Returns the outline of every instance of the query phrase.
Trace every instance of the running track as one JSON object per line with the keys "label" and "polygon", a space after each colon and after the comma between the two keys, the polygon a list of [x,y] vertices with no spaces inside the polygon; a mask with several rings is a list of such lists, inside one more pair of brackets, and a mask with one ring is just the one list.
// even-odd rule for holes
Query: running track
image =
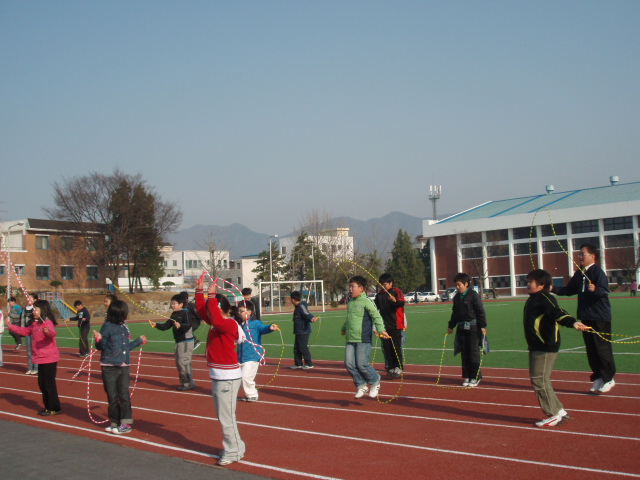
{"label": "running track", "polygon": [[[572,419],[557,427],[543,430],[532,425],[543,416],[523,369],[485,369],[481,386],[472,390],[436,388],[437,366],[408,365],[399,397],[386,405],[371,398],[353,399],[355,388],[341,362],[317,362],[314,371],[288,370],[291,361],[286,359],[272,383],[261,390],[259,403],[238,402],[237,416],[241,434],[248,447],[244,460],[227,468],[279,479],[314,478],[318,479],[405,478],[469,478],[480,475],[495,479],[567,479],[640,478],[640,388],[640,374],[617,374],[615,388],[607,395],[587,395],[590,384],[585,372],[554,372],[554,387]],[[206,363],[202,354],[193,356],[197,388],[189,392],[177,392],[177,375],[172,354],[143,353],[139,382],[132,398],[135,422],[132,435],[113,436],[91,422],[87,412],[87,373],[71,380],[81,363],[74,349],[62,349],[57,381],[64,414],[47,419],[35,414],[42,406],[36,376],[25,376],[26,353],[4,348],[4,368],[0,368],[0,418],[169,455],[212,465],[221,447],[221,433],[214,414]],[[96,354],[93,363],[91,381],[91,411],[96,419],[105,420],[106,408]],[[258,384],[272,380],[279,359],[273,359],[259,371]],[[400,381],[383,380],[380,399],[385,401],[397,392]],[[458,385],[459,367],[445,367],[442,384]],[[132,355],[132,378],[138,353]]]}

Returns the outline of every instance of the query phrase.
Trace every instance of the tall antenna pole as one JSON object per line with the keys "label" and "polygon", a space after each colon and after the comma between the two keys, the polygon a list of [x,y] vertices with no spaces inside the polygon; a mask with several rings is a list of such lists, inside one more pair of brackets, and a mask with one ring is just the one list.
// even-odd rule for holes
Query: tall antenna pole
{"label": "tall antenna pole", "polygon": [[442,190],[442,186],[436,186],[430,185],[429,192],[429,199],[432,203],[433,215],[433,220],[436,221],[438,220],[437,215],[437,203],[441,196]]}

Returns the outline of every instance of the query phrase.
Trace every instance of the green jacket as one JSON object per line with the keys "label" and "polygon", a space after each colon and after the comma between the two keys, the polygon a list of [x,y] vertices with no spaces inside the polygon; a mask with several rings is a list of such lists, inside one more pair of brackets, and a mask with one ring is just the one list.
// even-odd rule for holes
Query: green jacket
{"label": "green jacket", "polygon": [[383,320],[374,303],[363,293],[359,296],[348,301],[347,312],[347,318],[342,327],[342,332],[346,334],[346,341],[349,343],[372,343],[373,331],[373,325],[379,333],[385,331]]}

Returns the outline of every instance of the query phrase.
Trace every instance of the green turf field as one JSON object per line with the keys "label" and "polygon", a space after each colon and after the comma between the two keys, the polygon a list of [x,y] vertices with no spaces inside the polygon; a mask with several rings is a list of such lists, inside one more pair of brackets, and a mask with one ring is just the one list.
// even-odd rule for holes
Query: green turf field
{"label": "green turf field", "polygon": [[[522,316],[524,301],[510,300],[485,302],[488,322],[487,334],[491,345],[491,353],[483,358],[483,365],[489,367],[504,367],[527,368],[528,362],[522,326]],[[451,310],[451,303],[432,303],[406,307],[409,325],[405,347],[406,362],[410,364],[425,364],[438,365],[441,360],[444,339]],[[339,332],[345,318],[345,310],[321,312],[321,321],[313,324],[314,331],[310,340],[313,359],[343,360],[344,352],[344,338]],[[615,339],[633,342],[640,342],[640,298],[629,298],[614,294],[611,298],[613,314],[613,333],[624,335]],[[562,349],[554,368],[564,370],[589,370],[581,332],[561,327]],[[162,332],[151,328],[146,323],[129,323],[133,338],[145,333],[150,341],[144,350],[173,352],[174,341],[170,331]],[[615,345],[614,348],[618,372],[640,373],[640,343]],[[283,365],[289,365],[287,359],[291,359],[293,340],[291,314],[269,315],[263,318],[263,323],[276,323],[281,326],[285,346]],[[263,337],[268,356],[278,358],[282,350],[280,336],[277,331]],[[444,365],[460,365],[460,358],[452,356],[453,334],[447,338]],[[77,340],[72,339],[68,329],[59,329],[59,346],[77,346]],[[577,303],[575,299],[561,299],[558,303],[570,313],[575,315]],[[195,334],[205,340],[207,327],[204,323]],[[14,342],[6,332],[3,337],[4,348]],[[375,362],[382,361],[381,352],[378,348]],[[71,330],[77,337],[77,329],[71,326]],[[203,353],[205,348],[201,347],[195,353]]]}

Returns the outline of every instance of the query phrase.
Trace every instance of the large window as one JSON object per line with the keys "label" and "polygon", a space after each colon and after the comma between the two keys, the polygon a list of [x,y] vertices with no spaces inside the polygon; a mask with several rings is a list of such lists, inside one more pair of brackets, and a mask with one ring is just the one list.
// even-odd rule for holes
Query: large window
{"label": "large window", "polygon": [[631,215],[626,217],[620,217],[604,219],[603,224],[604,222],[604,230],[607,231],[617,230],[632,229],[632,219]]}
{"label": "large window", "polygon": [[522,227],[518,228],[513,228],[513,238],[517,240],[517,239],[536,238],[537,236],[537,231],[536,227],[530,228],[532,227]]}
{"label": "large window", "polygon": [[527,287],[528,283],[527,275],[518,275],[515,277],[516,283],[516,287]]}
{"label": "large window", "polygon": [[502,229],[500,230],[487,231],[486,234],[486,240],[487,242],[491,242],[508,241],[508,230],[506,229]]}
{"label": "large window", "polygon": [[471,233],[465,233],[461,234],[461,244],[469,244],[482,243],[482,234],[479,232],[475,232]]}
{"label": "large window", "polygon": [[50,280],[50,267],[47,265],[37,265],[36,268],[36,280]]}
{"label": "large window", "polygon": [[538,254],[538,246],[537,242],[531,242],[529,243],[520,243],[514,244],[514,255],[521,255]]}
{"label": "large window", "polygon": [[629,247],[633,247],[634,243],[633,234],[623,234],[619,235],[613,235],[605,236],[605,244],[606,248],[614,248]]}
{"label": "large window", "polygon": [[91,237],[86,239],[87,250],[93,252],[97,251],[97,247],[98,239],[93,237]]}
{"label": "large window", "polygon": [[543,252],[547,253],[558,252],[566,251],[567,247],[567,239],[563,240],[560,240],[560,245],[557,240],[543,241],[542,244]]}
{"label": "large window", "polygon": [[469,248],[462,248],[461,251],[462,259],[471,259],[482,258],[482,247],[471,247]]}
{"label": "large window", "polygon": [[99,273],[98,266],[87,266],[87,280],[98,280],[99,278]]}
{"label": "large window", "polygon": [[74,246],[74,237],[66,236],[61,236],[60,239],[61,250],[65,251],[69,251],[73,250]]}
{"label": "large window", "polygon": [[558,224],[554,224],[546,225],[541,226],[541,235],[544,237],[566,235],[567,231],[567,227],[566,223],[562,223]]}
{"label": "large window", "polygon": [[202,268],[202,264],[200,260],[186,260],[185,264],[187,269],[195,269]]}
{"label": "large window", "polygon": [[36,249],[39,250],[49,250],[50,246],[50,240],[48,235],[36,235]]}
{"label": "large window", "polygon": [[589,244],[595,246],[596,248],[600,248],[600,241],[599,237],[584,237],[580,238],[576,238],[572,239],[573,248],[574,252],[580,250],[580,246],[585,244]]}
{"label": "large window", "polygon": [[72,266],[62,266],[61,269],[61,279],[64,280],[73,280],[74,278],[74,267]]}
{"label": "large window", "polygon": [[489,282],[490,288],[510,288],[511,284],[511,281],[510,276],[497,276],[493,277],[489,277]]}
{"label": "large window", "polygon": [[598,220],[589,220],[585,221],[571,222],[571,229],[573,234],[587,233],[594,232],[599,232],[599,227]]}
{"label": "large window", "polygon": [[488,246],[487,249],[487,256],[490,257],[497,257],[508,256],[509,252],[508,245],[494,245],[492,246]]}
{"label": "large window", "polygon": [[6,274],[5,269],[5,265],[0,265],[0,275],[4,275]]}
{"label": "large window", "polygon": [[23,265],[14,265],[14,269],[16,274],[21,276],[25,274],[25,266]]}

